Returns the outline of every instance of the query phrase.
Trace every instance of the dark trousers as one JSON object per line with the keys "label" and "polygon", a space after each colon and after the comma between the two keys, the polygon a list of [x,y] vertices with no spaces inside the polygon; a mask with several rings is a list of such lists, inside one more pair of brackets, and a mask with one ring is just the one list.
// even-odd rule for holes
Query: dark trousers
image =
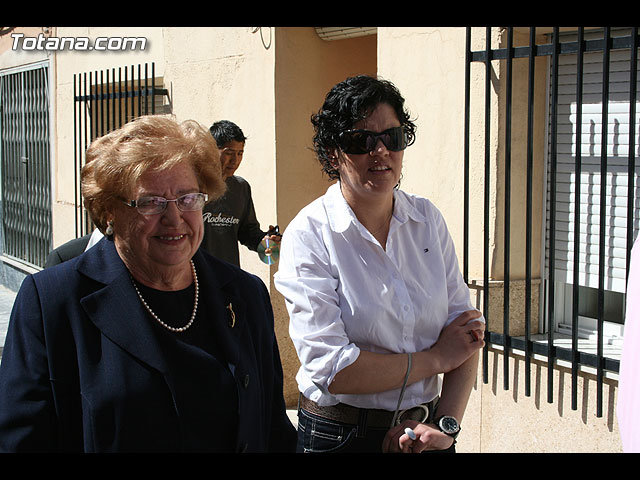
{"label": "dark trousers", "polygon": [[[298,429],[297,452],[302,453],[381,453],[383,440],[389,428],[375,428],[346,424],[323,418],[299,407],[298,414]],[[455,453],[455,443],[448,450],[428,452]]]}

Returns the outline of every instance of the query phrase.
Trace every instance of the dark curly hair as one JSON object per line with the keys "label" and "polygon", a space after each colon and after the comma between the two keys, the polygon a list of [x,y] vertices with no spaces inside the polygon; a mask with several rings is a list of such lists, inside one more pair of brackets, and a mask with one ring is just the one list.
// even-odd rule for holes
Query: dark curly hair
{"label": "dark curly hair", "polygon": [[404,106],[405,101],[399,91],[391,82],[365,75],[361,75],[348,78],[334,86],[328,93],[321,109],[311,117],[311,122],[314,128],[313,149],[324,171],[330,179],[339,179],[339,172],[333,165],[333,152],[339,149],[338,137],[340,133],[353,128],[354,124],[364,119],[381,103],[387,103],[393,108],[407,137],[408,145],[414,143],[416,127]]}

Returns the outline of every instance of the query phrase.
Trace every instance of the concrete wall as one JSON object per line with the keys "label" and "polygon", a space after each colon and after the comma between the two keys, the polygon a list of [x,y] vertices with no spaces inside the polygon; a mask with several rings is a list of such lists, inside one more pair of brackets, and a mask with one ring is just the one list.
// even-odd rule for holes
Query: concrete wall
{"label": "concrete wall", "polygon": [[605,377],[602,390],[603,402],[602,416],[598,418],[596,408],[597,384],[595,372],[583,372],[578,376],[576,409],[572,405],[572,376],[570,366],[565,365],[554,368],[552,377],[553,387],[553,401],[549,402],[547,396],[548,366],[545,359],[533,360],[531,368],[530,396],[525,395],[525,358],[516,354],[509,359],[509,390],[504,388],[503,356],[501,351],[492,349],[488,356],[489,383],[483,383],[482,366],[478,369],[478,374],[462,424],[464,429],[458,438],[457,451],[467,453],[620,453],[622,449],[615,409],[617,398],[617,380]]}

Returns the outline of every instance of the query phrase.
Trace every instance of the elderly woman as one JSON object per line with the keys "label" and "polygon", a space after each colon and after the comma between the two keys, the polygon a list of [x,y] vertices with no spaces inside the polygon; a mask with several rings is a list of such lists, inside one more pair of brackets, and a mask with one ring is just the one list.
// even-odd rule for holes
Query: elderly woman
{"label": "elderly woman", "polygon": [[105,233],[105,238],[81,256],[26,278],[15,301],[0,370],[0,451],[57,451],[104,452],[115,451],[226,452],[289,451],[295,448],[295,432],[286,415],[282,392],[282,372],[274,331],[271,304],[264,284],[256,277],[217,260],[199,249],[203,234],[202,209],[206,201],[217,198],[223,191],[218,150],[209,132],[192,122],[178,124],[167,117],[142,117],[95,141],[87,152],[87,165],[81,171],[84,202],[96,226]]}
{"label": "elderly woman", "polygon": [[275,286],[285,297],[290,317],[290,332],[302,365],[296,377],[301,392],[298,429],[298,450],[312,452],[452,450],[476,373],[478,351],[483,345],[484,324],[480,313],[472,308],[467,287],[461,277],[453,244],[441,214],[430,201],[399,190],[404,149],[414,141],[415,127],[404,107],[404,100],[393,84],[363,75],[342,81],[329,92],[319,113],[311,118],[315,129],[314,146],[324,171],[338,182],[329,187],[325,195],[304,208],[285,229]]}

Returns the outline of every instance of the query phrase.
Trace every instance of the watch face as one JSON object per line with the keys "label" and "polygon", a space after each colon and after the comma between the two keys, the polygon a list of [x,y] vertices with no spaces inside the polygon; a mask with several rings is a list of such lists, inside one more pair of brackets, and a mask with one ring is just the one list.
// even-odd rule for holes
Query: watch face
{"label": "watch face", "polygon": [[440,421],[440,426],[443,432],[450,434],[454,434],[459,431],[459,426],[457,420],[453,417],[447,416],[443,416]]}

